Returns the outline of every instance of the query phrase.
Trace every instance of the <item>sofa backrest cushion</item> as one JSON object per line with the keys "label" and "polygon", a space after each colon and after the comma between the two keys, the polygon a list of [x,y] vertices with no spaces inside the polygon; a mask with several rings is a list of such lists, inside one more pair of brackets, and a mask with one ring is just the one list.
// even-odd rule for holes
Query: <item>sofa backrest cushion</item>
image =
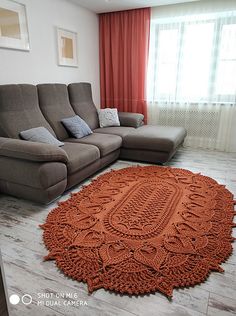
{"label": "sofa backrest cushion", "polygon": [[15,84],[9,85],[0,85],[0,135],[4,137],[14,138],[19,139],[20,137],[19,132],[32,128],[39,127],[45,127],[52,135],[56,136],[54,132],[40,110],[38,100],[37,89],[34,85],[24,84],[15,85]]}
{"label": "sofa backrest cushion", "polygon": [[50,124],[56,134],[56,135],[59,140],[63,140],[69,137],[69,135],[61,121],[66,118],[68,118],[76,115],[70,104],[69,99],[68,93],[67,86],[63,84],[40,84],[37,85],[39,100],[39,104],[42,112],[46,119]]}
{"label": "sofa backrest cushion", "polygon": [[91,129],[92,130],[93,130],[99,127],[98,113],[93,101],[92,96],[91,84],[89,83],[82,82],[80,83],[75,83],[69,84],[68,88],[69,94],[70,102],[73,108],[77,115],[78,115],[88,124]]}

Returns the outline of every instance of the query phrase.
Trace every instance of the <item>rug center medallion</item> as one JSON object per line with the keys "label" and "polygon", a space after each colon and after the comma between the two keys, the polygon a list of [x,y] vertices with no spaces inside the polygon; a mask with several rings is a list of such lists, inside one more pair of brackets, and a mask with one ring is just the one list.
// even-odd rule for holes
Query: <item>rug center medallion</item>
{"label": "rug center medallion", "polygon": [[163,230],[175,211],[181,195],[181,188],[174,184],[166,182],[160,179],[151,179],[147,182],[146,180],[136,182],[132,184],[130,189],[125,194],[107,213],[104,219],[104,225],[108,231],[120,237],[131,239],[140,239],[151,238],[159,235]]}

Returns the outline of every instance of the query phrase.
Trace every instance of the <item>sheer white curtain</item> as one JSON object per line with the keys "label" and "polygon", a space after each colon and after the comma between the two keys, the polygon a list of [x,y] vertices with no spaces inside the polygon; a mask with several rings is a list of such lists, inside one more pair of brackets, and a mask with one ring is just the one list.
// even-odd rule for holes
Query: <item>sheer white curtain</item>
{"label": "sheer white curtain", "polygon": [[236,10],[211,13],[183,14],[178,16],[153,18],[151,25],[151,32],[147,88],[148,94],[148,124],[154,124],[180,126],[186,127],[188,134],[185,142],[186,146],[214,149],[225,151],[230,151],[230,136],[236,109]]}

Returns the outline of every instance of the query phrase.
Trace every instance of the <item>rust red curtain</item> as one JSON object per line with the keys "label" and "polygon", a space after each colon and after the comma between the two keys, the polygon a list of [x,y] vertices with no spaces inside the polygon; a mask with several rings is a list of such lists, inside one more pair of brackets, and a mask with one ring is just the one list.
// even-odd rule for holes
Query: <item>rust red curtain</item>
{"label": "rust red curtain", "polygon": [[150,17],[151,13],[150,8],[139,9],[100,14],[99,19],[100,45],[100,73],[101,95],[101,107],[116,107],[119,111],[144,113],[146,119],[147,112],[146,93],[146,78],[149,42],[150,26]]}

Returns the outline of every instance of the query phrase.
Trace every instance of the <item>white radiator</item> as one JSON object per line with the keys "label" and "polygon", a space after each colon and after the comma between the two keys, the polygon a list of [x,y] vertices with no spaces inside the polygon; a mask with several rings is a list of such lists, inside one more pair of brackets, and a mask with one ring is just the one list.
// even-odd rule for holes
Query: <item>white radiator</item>
{"label": "white radiator", "polygon": [[220,119],[220,108],[208,109],[203,109],[203,107],[199,108],[190,106],[185,108],[172,108],[174,109],[160,107],[158,113],[158,124],[163,125],[178,126],[182,126],[186,128],[188,132],[188,136],[197,137],[210,138],[210,139],[214,138],[216,139],[218,135]]}
{"label": "white radiator", "polygon": [[187,134],[184,145],[197,148],[215,149],[225,151],[230,151],[232,128],[234,120],[236,116],[236,103],[206,103],[208,104],[201,103],[197,104],[192,103],[152,102],[148,101],[148,124],[157,125],[182,126],[186,128]]}

